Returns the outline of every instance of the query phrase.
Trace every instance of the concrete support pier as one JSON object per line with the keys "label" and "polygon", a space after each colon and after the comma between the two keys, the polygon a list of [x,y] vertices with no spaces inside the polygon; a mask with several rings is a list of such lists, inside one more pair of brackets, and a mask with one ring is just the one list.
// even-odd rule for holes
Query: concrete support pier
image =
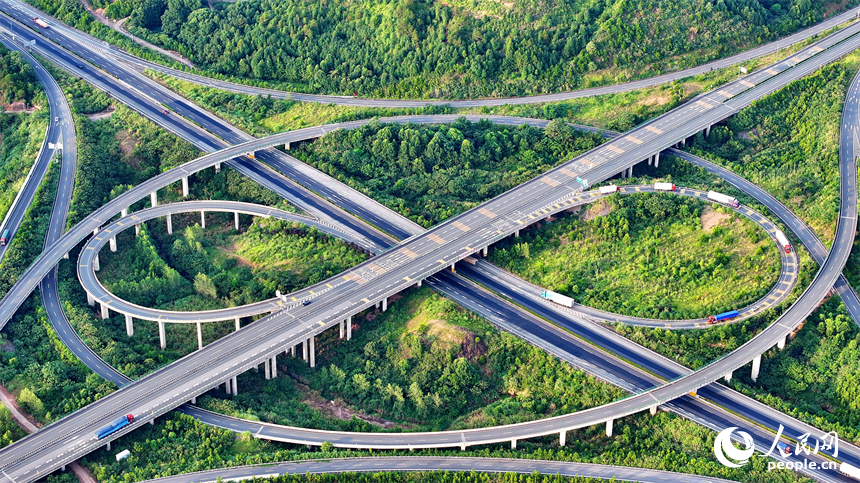
{"label": "concrete support pier", "polygon": [[654,159],[653,164],[655,168],[660,166],[659,165],[660,154],[659,152],[654,155]]}
{"label": "concrete support pier", "polygon": [[559,446],[563,448],[566,444],[566,437],[567,431],[561,431],[559,434]]}
{"label": "concrete support pier", "polygon": [[186,176],[182,178],[182,193],[183,197],[188,197],[189,193],[189,184],[188,177]]}
{"label": "concrete support pier", "polygon": [[233,376],[230,380],[232,388],[231,388],[233,396],[234,395],[238,395],[237,378],[237,376]]}
{"label": "concrete support pier", "polygon": [[140,232],[140,224],[136,224],[135,227],[135,236],[139,236]]}
{"label": "concrete support pier", "polygon": [[315,337],[312,337],[308,339],[309,343],[309,364],[311,368],[315,368]]}
{"label": "concrete support pier", "polygon": [[125,314],[125,319],[127,335],[131,338],[134,334],[134,331],[133,320],[132,316],[128,314]]}
{"label": "concrete support pier", "polygon": [[100,269],[99,255],[97,254],[96,254],[93,260],[93,267],[94,271],[99,271]]}
{"label": "concrete support pier", "polygon": [[274,355],[270,360],[270,368],[271,378],[276,378],[277,376],[277,355]]}
{"label": "concrete support pier", "polygon": [[612,437],[613,433],[613,426],[614,420],[611,419],[606,422],[606,436],[608,437]]}
{"label": "concrete support pier", "polygon": [[202,211],[201,209],[201,228],[205,229],[206,228],[205,219],[205,211]]}
{"label": "concrete support pier", "polygon": [[93,296],[88,292],[87,293],[87,301],[89,306],[94,306],[95,302],[95,300]]}
{"label": "concrete support pier", "polygon": [[198,321],[196,324],[197,333],[198,349],[199,350],[203,348],[202,327],[202,323]]}
{"label": "concrete support pier", "polygon": [[290,143],[288,142],[284,144],[284,149],[287,151],[291,150],[290,149]]}
{"label": "concrete support pier", "polygon": [[349,316],[346,321],[346,338],[347,340],[351,340],[352,332],[352,316]]}
{"label": "concrete support pier", "polygon": [[732,375],[731,371],[724,376],[724,378],[727,383],[731,381],[733,373]]}
{"label": "concrete support pier", "polygon": [[238,231],[240,227],[239,218],[239,214],[238,212],[234,212],[234,222],[235,230],[237,230]]}
{"label": "concrete support pier", "polygon": [[488,256],[488,246],[485,246],[482,251],[484,257]]}
{"label": "concrete support pier", "polygon": [[172,216],[171,214],[167,214],[166,219],[167,229],[167,233],[172,235],[173,231],[172,220]]}
{"label": "concrete support pier", "polygon": [[783,338],[778,341],[777,346],[779,350],[783,350],[786,344],[786,342],[787,336],[783,336]]}
{"label": "concrete support pier", "polygon": [[158,321],[159,330],[160,346],[162,350],[166,348],[166,340],[165,323],[162,321]]}
{"label": "concrete support pier", "polygon": [[658,407],[658,406],[655,405],[650,408],[650,414],[653,415],[651,416],[656,415]]}
{"label": "concrete support pier", "polygon": [[340,321],[338,325],[339,329],[339,338],[342,339],[345,337],[345,327],[346,321],[344,321],[346,320]]}
{"label": "concrete support pier", "polygon": [[511,449],[516,449],[517,445],[517,441],[516,439],[512,439],[511,442]]}
{"label": "concrete support pier", "polygon": [[264,376],[266,380],[270,380],[270,363],[271,359],[267,357],[264,361]]}
{"label": "concrete support pier", "polygon": [[416,285],[416,287],[420,288],[422,285],[423,280],[419,280]]}
{"label": "concrete support pier", "polygon": [[123,218],[127,216],[128,216],[128,208],[123,208],[121,211],[121,217]]}
{"label": "concrete support pier", "polygon": [[116,252],[117,250],[117,246],[116,237],[112,237],[109,239],[109,243],[111,252]]}
{"label": "concrete support pier", "polygon": [[240,330],[241,326],[240,317],[236,317],[235,320],[235,329],[236,331]]}
{"label": "concrete support pier", "polygon": [[100,302],[101,317],[103,320],[109,318],[109,308],[107,304]]}
{"label": "concrete support pier", "polygon": [[752,364],[752,368],[751,379],[755,382],[759,376],[761,360],[761,353],[753,359]]}
{"label": "concrete support pier", "polygon": [[216,174],[220,172],[221,168],[221,163],[219,162],[214,165],[215,171]]}
{"label": "concrete support pier", "polygon": [[302,351],[303,359],[305,362],[309,362],[308,349],[308,339],[306,339],[302,341]]}
{"label": "concrete support pier", "polygon": [[704,131],[704,135],[706,138],[709,137],[710,132],[711,130],[711,126],[707,126]]}
{"label": "concrete support pier", "polygon": [[[386,297],[382,299],[381,304],[381,308],[384,313],[387,309],[388,308],[387,297]],[[452,272],[453,270],[453,264],[452,266]]]}
{"label": "concrete support pier", "polygon": [[157,198],[157,192],[153,191],[150,195],[151,205],[152,207],[156,207],[158,205]]}

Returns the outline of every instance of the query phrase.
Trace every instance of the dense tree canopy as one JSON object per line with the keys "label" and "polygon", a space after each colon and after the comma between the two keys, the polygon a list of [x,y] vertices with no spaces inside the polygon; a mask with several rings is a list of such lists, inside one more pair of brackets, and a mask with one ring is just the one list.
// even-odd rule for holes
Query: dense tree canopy
{"label": "dense tree canopy", "polygon": [[17,101],[22,101],[28,106],[32,105],[33,97],[41,88],[32,66],[28,63],[20,53],[7,50],[4,46],[0,45],[0,102],[7,104]]}
{"label": "dense tree canopy", "polygon": [[[565,0],[498,2],[446,2],[435,0],[364,0],[353,2],[290,0],[247,0],[210,10],[199,0],[143,0],[134,7],[129,21],[136,33],[184,54],[200,66],[222,74],[286,82],[303,91],[367,95],[460,97],[557,91],[585,84],[584,74],[608,69],[606,82],[616,80],[614,76],[645,75],[700,63],[785,34],[823,19],[829,3],[804,0],[593,0],[575,1]],[[119,0],[113,9],[126,11],[127,0]]]}

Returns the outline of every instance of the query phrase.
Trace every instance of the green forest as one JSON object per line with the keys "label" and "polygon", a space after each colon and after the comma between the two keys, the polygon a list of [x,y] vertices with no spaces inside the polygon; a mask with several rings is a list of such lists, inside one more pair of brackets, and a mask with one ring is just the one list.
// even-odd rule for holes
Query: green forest
{"label": "green forest", "polygon": [[0,104],[7,105],[17,101],[23,101],[27,107],[33,106],[35,97],[43,91],[33,68],[19,52],[10,51],[0,43]]}
{"label": "green forest", "polygon": [[25,179],[35,163],[36,157],[43,143],[50,114],[41,109],[31,114],[10,114],[0,113],[0,134],[2,141],[0,145],[0,220],[4,217],[11,206]]}
{"label": "green forest", "polygon": [[311,143],[303,143],[293,154],[428,228],[481,202],[509,190],[554,166],[602,143],[604,139],[595,134],[579,132],[559,121],[554,122],[544,130],[523,125],[518,127],[499,126],[486,121],[472,123],[462,118],[450,124],[438,126],[382,124],[376,121],[349,131],[337,130]]}
{"label": "green forest", "polygon": [[[199,0],[117,0],[106,12],[117,17],[130,13],[129,24],[131,32],[182,54],[201,67],[217,74],[277,82],[293,90],[365,96],[458,98],[534,94],[627,80],[696,65],[782,36],[819,21],[854,2],[813,2],[802,0],[715,0],[648,1],[568,0],[493,2],[422,0],[364,0],[356,2],[309,2],[301,0],[255,0],[224,4],[211,10]],[[56,2],[61,0],[30,0],[36,3]]]}
{"label": "green forest", "polygon": [[525,231],[521,238],[504,240],[491,250],[490,260],[540,286],[572,297],[579,303],[615,313],[657,319],[682,319],[699,318],[746,306],[764,296],[777,281],[780,270],[779,254],[772,241],[759,226],[727,209],[689,198],[667,194],[639,194],[608,197],[584,208],[577,216],[567,216],[534,230]]}

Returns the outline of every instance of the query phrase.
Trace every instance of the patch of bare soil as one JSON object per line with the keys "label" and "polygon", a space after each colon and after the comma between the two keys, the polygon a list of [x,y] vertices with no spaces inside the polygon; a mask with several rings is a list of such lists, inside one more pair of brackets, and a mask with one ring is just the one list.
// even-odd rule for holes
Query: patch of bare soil
{"label": "patch of bare soil", "polygon": [[745,140],[750,141],[751,139],[751,135],[756,136],[758,136],[758,128],[748,131],[742,131],[737,134],[738,137]]}
{"label": "patch of bare soil", "polygon": [[115,111],[115,107],[112,105],[105,110],[97,113],[87,114],[86,117],[92,121],[97,121],[111,117]]}
{"label": "patch of bare soil", "polygon": [[700,217],[700,220],[704,231],[709,232],[724,220],[730,218],[729,214],[718,212],[714,210],[708,205],[703,211]]}
{"label": "patch of bare soil", "polygon": [[638,101],[638,104],[646,106],[657,105],[662,105],[666,104],[671,101],[670,97],[666,95],[662,95],[655,93],[648,97]]}
{"label": "patch of bare soil", "polygon": [[332,400],[326,400],[303,384],[296,382],[304,396],[303,402],[331,417],[346,421],[351,420],[353,416],[361,420],[382,428],[389,429],[403,426],[377,416],[368,415],[354,410],[348,407],[345,402],[340,399]]}
{"label": "patch of bare soil", "polygon": [[603,200],[596,201],[592,207],[581,214],[581,218],[585,221],[589,221],[595,218],[605,216],[611,212],[611,207],[608,203]]}

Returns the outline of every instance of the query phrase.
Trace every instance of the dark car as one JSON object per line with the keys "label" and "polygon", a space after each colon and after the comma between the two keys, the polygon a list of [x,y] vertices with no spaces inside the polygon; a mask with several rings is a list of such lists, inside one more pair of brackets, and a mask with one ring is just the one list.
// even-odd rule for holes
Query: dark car
{"label": "dark car", "polygon": [[301,305],[306,306],[312,303],[312,300],[306,300],[301,303],[303,304]]}

